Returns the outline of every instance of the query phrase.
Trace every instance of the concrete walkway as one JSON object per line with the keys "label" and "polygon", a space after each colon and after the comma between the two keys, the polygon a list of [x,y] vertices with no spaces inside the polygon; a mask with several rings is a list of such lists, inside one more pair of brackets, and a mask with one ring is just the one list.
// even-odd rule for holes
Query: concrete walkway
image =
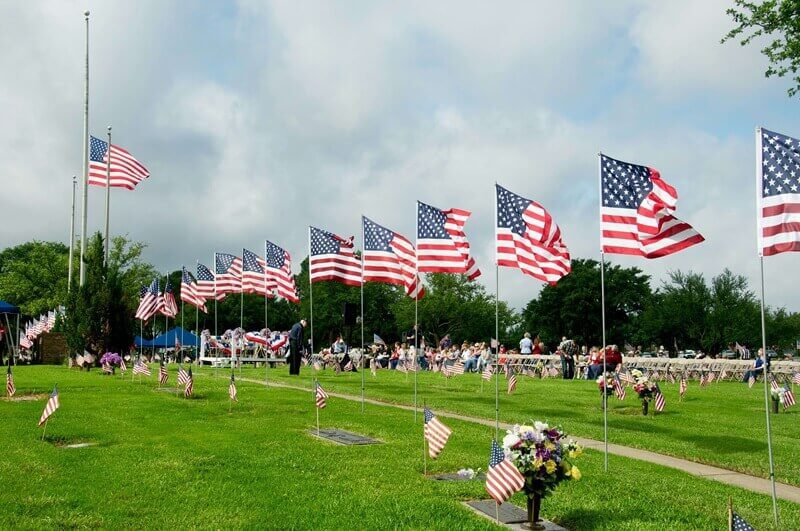
{"label": "concrete walkway", "polygon": [[[612,454],[644,461],[680,470],[692,475],[735,486],[755,492],[771,496],[771,482],[767,479],[748,475],[730,470],[644,450],[610,443],[607,450]],[[800,504],[800,487],[776,482],[776,491],[778,498]],[[495,424],[494,420],[468,416],[444,411],[437,409],[437,416],[493,427]],[[262,380],[247,378],[240,378],[241,381],[275,387],[311,392],[310,388],[285,384],[272,381],[268,384]],[[570,436],[585,448],[603,452],[605,447],[603,441]],[[372,405],[395,408],[414,412],[414,406],[394,404],[373,399],[365,398],[364,402]],[[360,396],[338,393],[327,391],[329,396],[357,402],[362,401]],[[509,429],[511,425],[502,421],[499,425],[501,429]]]}

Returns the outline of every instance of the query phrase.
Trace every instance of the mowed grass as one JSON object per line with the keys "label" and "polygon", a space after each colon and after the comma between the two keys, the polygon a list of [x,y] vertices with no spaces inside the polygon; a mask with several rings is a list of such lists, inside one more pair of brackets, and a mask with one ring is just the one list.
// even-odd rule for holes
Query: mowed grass
{"label": "mowed grass", "polygon": [[[641,415],[641,402],[630,387],[624,401],[609,397],[608,429],[610,442],[649,450],[767,478],[769,474],[763,384],[759,383],[751,389],[739,382],[715,382],[702,389],[696,381],[690,381],[684,401],[679,400],[678,384],[660,383],[666,402],[665,412],[645,417]],[[603,418],[599,392],[596,383],[583,380],[542,379],[519,376],[517,390],[508,396],[505,379],[502,375],[499,382],[501,422],[517,423],[533,419],[559,423],[571,434],[603,440]],[[448,381],[440,374],[420,371],[417,384],[418,403],[427,402],[427,407],[491,419],[495,418],[495,382],[482,382],[480,375],[475,373],[452,378]],[[771,416],[773,445],[777,480],[800,486],[800,405]],[[413,404],[414,375],[381,369],[375,377],[365,374],[365,393],[367,397],[403,404]],[[361,374],[351,373],[336,376],[332,370],[319,371],[319,380],[332,390],[357,395],[361,394]],[[270,378],[286,383],[297,383],[284,368],[270,370]],[[264,380],[264,369],[244,368],[243,373]]]}
{"label": "mowed grass", "polygon": [[[322,426],[336,427],[375,437],[384,445],[347,447],[321,442],[307,433],[316,424],[312,393],[239,382],[240,401],[229,414],[225,372],[206,368],[196,373],[196,397],[188,400],[156,389],[155,375],[145,383],[54,367],[17,367],[15,374],[19,394],[48,392],[57,381],[61,394],[61,406],[47,427],[48,441],[41,442],[41,428],[35,427],[46,399],[24,402],[0,401],[0,443],[4,449],[0,465],[0,527],[18,529],[97,527],[170,528],[371,529],[401,528],[434,529],[489,529],[495,526],[461,506],[461,500],[486,498],[482,482],[441,483],[422,475],[422,425],[407,411],[368,405],[362,415],[359,403],[333,398],[321,413]],[[725,527],[727,496],[733,497],[737,510],[759,529],[770,529],[771,507],[769,498],[658,466],[611,456],[611,474],[603,474],[602,453],[588,452],[578,461],[584,479],[566,483],[543,503],[543,515],[571,529],[719,529]],[[454,472],[463,467],[486,469],[492,430],[476,424],[446,420],[454,433],[439,459],[429,463],[429,473]],[[800,506],[782,501],[780,507],[784,530],[800,527]],[[96,447],[68,450],[55,443],[93,441]],[[523,506],[521,494],[511,500]],[[301,382],[310,383],[307,372]]]}

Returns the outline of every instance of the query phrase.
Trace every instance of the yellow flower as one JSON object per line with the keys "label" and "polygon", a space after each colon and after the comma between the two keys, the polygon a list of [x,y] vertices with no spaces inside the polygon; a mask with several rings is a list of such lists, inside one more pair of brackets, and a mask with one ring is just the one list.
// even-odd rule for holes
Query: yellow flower
{"label": "yellow flower", "polygon": [[549,441],[550,440],[546,441],[544,445],[546,449],[551,450],[555,449],[555,445],[551,442]]}
{"label": "yellow flower", "polygon": [[580,480],[582,476],[580,471],[577,467],[573,465],[571,469],[571,474],[572,478],[576,480]]}
{"label": "yellow flower", "polygon": [[566,461],[562,461],[561,463],[561,467],[565,474],[568,476],[570,475],[570,471],[571,467],[570,463]]}
{"label": "yellow flower", "polygon": [[545,468],[548,474],[552,474],[556,469],[557,467],[556,463],[552,460],[548,460],[545,464]]}
{"label": "yellow flower", "polygon": [[569,451],[569,457],[572,458],[576,458],[582,455],[582,449],[578,448],[577,449]]}
{"label": "yellow flower", "polygon": [[543,461],[540,459],[542,458],[536,458],[533,463],[534,469],[537,470],[542,467]]}

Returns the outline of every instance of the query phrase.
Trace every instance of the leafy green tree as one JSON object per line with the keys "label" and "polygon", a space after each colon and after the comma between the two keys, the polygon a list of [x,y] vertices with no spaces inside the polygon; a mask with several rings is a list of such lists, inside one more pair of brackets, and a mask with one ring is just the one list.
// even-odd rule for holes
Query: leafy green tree
{"label": "leafy green tree", "polygon": [[740,44],[744,46],[762,38],[772,38],[761,51],[769,60],[770,64],[765,72],[765,77],[790,75],[795,85],[787,89],[790,97],[796,95],[800,89],[800,77],[797,72],[800,67],[800,0],[767,0],[760,2],[741,0],[735,0],[735,7],[727,9],[726,13],[731,16],[736,26],[722,39],[723,43],[729,40],[740,40]]}
{"label": "leafy green tree", "polygon": [[[543,288],[538,298],[531,300],[523,311],[522,318],[524,328],[533,334],[537,334],[551,348],[560,341],[561,336],[567,336],[585,345],[600,345],[602,338],[600,264],[596,260],[576,259],[572,261],[572,272],[554,285],[548,285]],[[637,267],[627,268],[617,265],[606,264],[605,273],[606,295],[606,326],[607,343],[623,344],[632,339],[637,330],[637,319],[653,300],[648,277]]]}
{"label": "leafy green tree", "polygon": [[0,251],[0,299],[8,301],[20,307],[23,313],[35,316],[59,306],[63,301],[67,290],[68,248],[61,243],[32,241]]}
{"label": "leafy green tree", "polygon": [[743,344],[756,345],[760,343],[760,306],[753,292],[749,290],[747,279],[741,275],[736,275],[726,268],[721,274],[713,278],[711,284],[711,305],[707,320],[708,332],[703,336],[702,346],[705,351],[715,354],[726,348],[729,343],[738,341]]}

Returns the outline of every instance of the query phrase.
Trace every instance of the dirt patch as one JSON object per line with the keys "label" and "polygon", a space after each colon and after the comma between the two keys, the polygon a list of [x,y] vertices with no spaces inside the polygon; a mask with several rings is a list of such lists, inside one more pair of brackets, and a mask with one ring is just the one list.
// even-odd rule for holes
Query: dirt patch
{"label": "dirt patch", "polygon": [[46,393],[40,394],[32,394],[16,395],[12,397],[2,397],[1,399],[5,401],[11,402],[15,402],[36,401],[45,399],[50,395]]}

